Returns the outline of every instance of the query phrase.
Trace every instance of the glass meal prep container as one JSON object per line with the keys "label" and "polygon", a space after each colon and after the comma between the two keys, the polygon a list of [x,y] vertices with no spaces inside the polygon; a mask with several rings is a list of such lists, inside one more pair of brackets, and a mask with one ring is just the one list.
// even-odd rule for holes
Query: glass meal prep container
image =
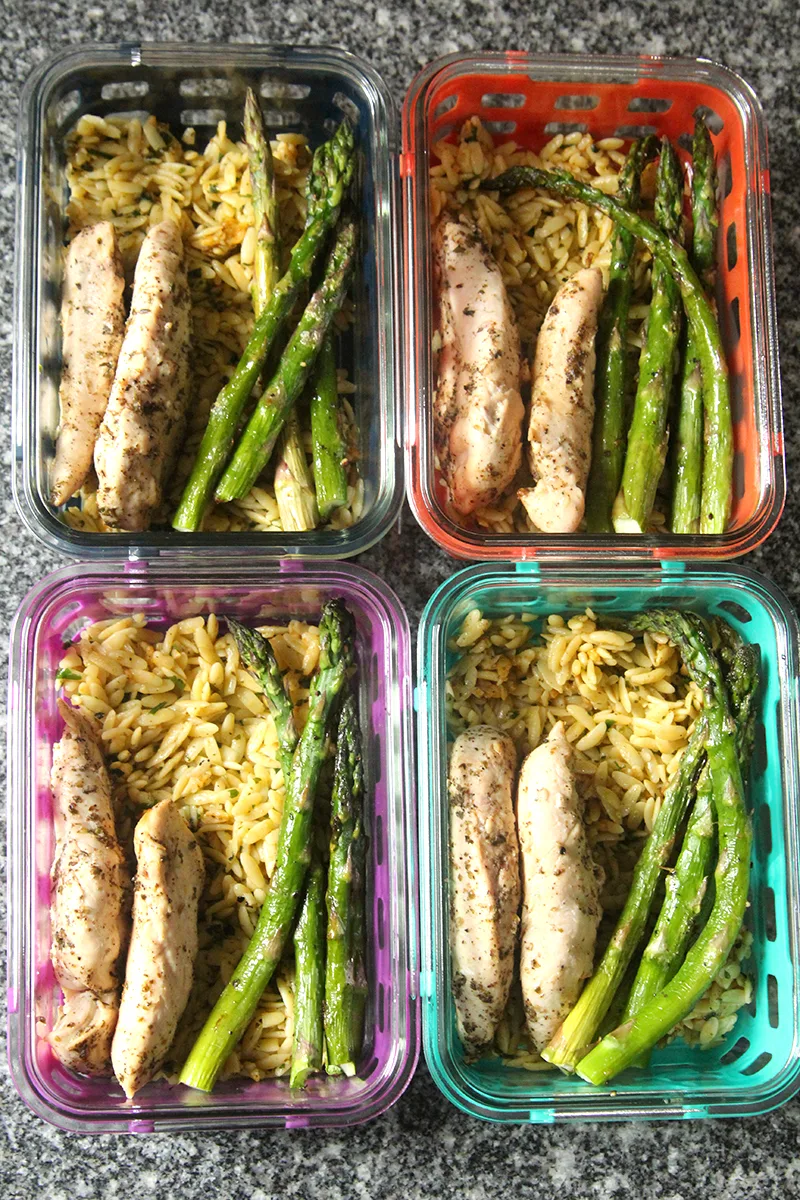
{"label": "glass meal prep container", "polygon": [[[521,563],[514,566],[482,565],[464,569],[437,589],[423,615],[419,635],[417,688],[420,870],[420,985],[423,1013],[423,1046],[429,1068],[442,1093],[463,1111],[490,1121],[544,1123],[581,1119],[682,1118],[747,1115],[765,1112],[788,1100],[800,1088],[800,862],[798,843],[798,635],[798,620],[785,598],[768,580],[751,570],[669,564],[631,568],[622,582],[608,566]],[[556,1070],[527,1071],[492,1056],[467,1065],[456,1031],[449,946],[447,777],[449,741],[445,712],[445,680],[454,655],[447,645],[473,608],[488,616],[528,613],[539,619],[555,612],[567,617],[589,606],[596,613],[622,615],[655,606],[674,606],[708,616],[718,614],[760,650],[759,718],[747,790],[754,832],[749,908],[744,922],[753,934],[752,953],[743,966],[753,985],[753,998],[721,1045],[705,1050],[678,1040],[654,1051],[647,1069],[628,1069],[600,1089]]]}
{"label": "glass meal prep container", "polygon": [[[395,297],[394,235],[397,117],[391,97],[378,75],[365,62],[341,50],[249,45],[147,44],[71,48],[58,52],[30,77],[22,94],[18,139],[19,175],[17,222],[13,423],[16,457],[12,480],[18,508],[31,531],[52,548],[83,558],[126,554],[131,547],[156,552],[163,547],[257,550],[277,557],[344,558],[362,551],[380,539],[395,519],[403,497],[402,461],[396,357],[399,343],[399,317]],[[359,467],[364,483],[364,510],[351,528],[287,532],[101,534],[67,527],[49,500],[50,478],[59,417],[58,394],[61,360],[59,313],[67,198],[65,138],[82,114],[156,116],[179,138],[187,127],[195,128],[198,148],[206,144],[223,118],[233,139],[240,137],[245,88],[252,86],[261,101],[268,133],[300,132],[315,146],[324,141],[346,113],[355,123],[359,162],[353,191],[358,204],[359,252],[350,292],[354,305],[354,323],[339,342],[355,393],[351,396],[359,431]]]}
{"label": "glass meal prep container", "polygon": [[[758,99],[745,81],[726,68],[702,59],[594,55],[548,56],[512,52],[444,56],[421,71],[407,92],[402,117],[402,172],[406,227],[405,254],[407,391],[406,470],[409,499],[419,522],[439,545],[455,557],[489,560],[528,559],[546,555],[637,558],[724,559],[752,550],[767,537],[779,519],[784,500],[785,482],[775,308],[766,125]],[[638,137],[650,132],[668,136],[687,159],[696,109],[704,111],[714,139],[720,182],[721,209],[718,248],[717,304],[730,373],[735,448],[732,517],[724,535],[556,535],[489,532],[448,512],[447,491],[435,460],[432,418],[436,379],[433,339],[436,321],[430,238],[431,212],[429,172],[435,161],[433,145],[444,139],[454,141],[465,119],[477,115],[493,134],[535,151],[557,133],[588,132],[594,137]]]}
{"label": "glass meal prep container", "polygon": [[[11,634],[9,826],[9,1056],[14,1084],[34,1112],[62,1129],[85,1132],[143,1132],[216,1126],[283,1125],[289,1128],[356,1125],[382,1112],[396,1100],[412,1077],[418,1055],[415,904],[416,846],[412,762],[410,637],[407,619],[395,596],[376,576],[350,565],[286,569],[252,555],[250,559],[195,557],[191,564],[137,563],[124,572],[104,564],[68,565],[47,577],[21,602]],[[220,1080],[211,1095],[155,1080],[129,1103],[114,1081],[73,1074],[59,1063],[40,1033],[52,1026],[60,994],[50,962],[50,872],[54,843],[52,799],[49,781],[53,743],[62,733],[54,678],[66,644],[90,623],[117,614],[144,613],[157,628],[196,614],[234,615],[250,624],[287,618],[316,619],[326,598],[343,597],[356,620],[357,695],[364,745],[368,823],[367,911],[369,992],[364,1047],[355,1079],[313,1077],[304,1092],[291,1094],[287,1078]]]}

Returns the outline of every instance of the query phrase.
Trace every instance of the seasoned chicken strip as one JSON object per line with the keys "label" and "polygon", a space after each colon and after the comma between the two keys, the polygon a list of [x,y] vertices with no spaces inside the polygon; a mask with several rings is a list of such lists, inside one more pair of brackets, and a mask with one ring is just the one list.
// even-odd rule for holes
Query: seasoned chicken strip
{"label": "seasoned chicken strip", "polygon": [[513,787],[517,757],[513,740],[490,726],[476,726],[458,736],[452,751],[449,776],[450,820],[451,915],[450,926],[453,988],[459,1037],[470,1055],[491,1042],[507,1002],[512,979],[520,893],[518,846],[513,807]]}
{"label": "seasoned chicken strip", "polygon": [[528,433],[530,467],[537,485],[519,490],[518,496],[535,528],[547,533],[568,533],[577,530],[584,516],[585,492],[590,465],[594,406],[595,336],[599,309],[602,299],[602,274],[596,267],[577,271],[556,293],[538,334],[533,371],[532,393]]}
{"label": "seasoned chicken strip", "polygon": [[465,515],[494,502],[511,483],[521,463],[523,405],[520,394],[521,359],[517,326],[498,265],[484,243],[476,226],[463,216],[458,220],[445,215],[437,226],[433,239],[440,300],[442,345],[439,361],[439,380],[434,405],[435,444],[444,476],[449,484],[454,508]]}
{"label": "seasoned chicken strip", "polygon": [[64,1001],[49,1040],[58,1058],[70,1068],[95,1074],[110,1073],[110,1048],[119,1006],[121,956],[127,934],[127,896],[130,883],[123,854],[116,837],[110,783],[97,730],[92,719],[60,700],[59,707],[66,728],[53,753],[52,786],[56,809],[57,842],[52,871],[51,917],[52,937],[51,959],[56,977],[64,992]]}
{"label": "seasoned chicken strip", "polygon": [[198,944],[197,913],[204,880],[204,863],[199,844],[172,800],[164,800],[143,814],[135,828],[134,845],[137,861],[133,909],[133,925],[120,1012],[111,1052],[114,1073],[129,1099],[154,1076],[167,1054],[190,993]]}
{"label": "seasoned chicken strip", "polygon": [[162,499],[164,485],[177,456],[185,427],[189,394],[190,299],[182,240],[178,226],[167,220],[150,229],[141,248],[136,268],[131,308],[111,394],[95,448],[94,460],[99,482],[97,501],[100,513],[108,528],[132,531],[146,530]]}
{"label": "seasoned chicken strip", "polygon": [[61,313],[62,333],[62,368],[59,394],[61,417],[53,469],[51,496],[53,504],[62,505],[83,485],[91,467],[97,433],[108,403],[124,333],[125,317],[123,301],[124,273],[114,227],[109,221],[103,221],[81,231],[73,239],[66,253]]}
{"label": "seasoned chicken strip", "polygon": [[521,929],[520,976],[528,1030],[537,1051],[546,1046],[578,998],[585,979],[591,975],[597,929],[602,913],[599,898],[604,873],[593,861],[583,822],[582,805],[576,792],[571,765],[572,752],[560,721],[552,730],[547,741],[540,744],[523,762],[518,783],[517,816],[523,875],[523,904]]}

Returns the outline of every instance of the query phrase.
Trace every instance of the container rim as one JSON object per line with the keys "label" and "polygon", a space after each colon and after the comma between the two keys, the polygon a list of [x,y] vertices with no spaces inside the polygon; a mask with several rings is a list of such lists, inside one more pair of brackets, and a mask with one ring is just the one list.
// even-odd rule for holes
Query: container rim
{"label": "container rim", "polygon": [[[28,530],[44,545],[74,558],[136,557],[201,550],[223,553],[229,547],[268,554],[272,559],[340,560],[366,551],[382,539],[398,518],[405,494],[402,419],[402,314],[397,300],[398,276],[393,224],[398,205],[395,145],[398,116],[394,98],[377,70],[361,56],[333,45],[297,46],[286,43],[236,43],[234,48],[240,67],[286,67],[299,71],[313,67],[338,71],[364,88],[375,114],[375,136],[385,148],[375,208],[388,210],[388,233],[382,233],[376,221],[376,240],[387,243],[374,270],[388,301],[379,330],[388,371],[385,420],[388,437],[381,450],[386,467],[367,512],[351,528],[339,530],[321,529],[303,533],[256,531],[193,534],[170,531],[141,534],[88,534],[65,525],[44,501],[34,480],[35,440],[29,428],[29,407],[36,404],[37,393],[29,375],[37,340],[34,287],[40,271],[38,242],[36,238],[43,101],[48,85],[68,69],[89,66],[166,66],[219,67],[219,55],[231,55],[232,44],[220,42],[99,42],[61,46],[34,68],[21,88],[17,128],[17,185],[15,231],[14,340],[12,360],[12,493],[16,510]],[[34,255],[22,248],[36,246]]]}
{"label": "container rim", "polygon": [[[66,563],[32,586],[21,601],[10,625],[10,672],[7,785],[9,800],[8,845],[7,1055],[12,1082],[24,1103],[38,1116],[59,1129],[82,1133],[135,1133],[268,1125],[290,1129],[354,1127],[378,1116],[398,1101],[413,1077],[421,1050],[418,955],[416,774],[413,769],[414,730],[412,715],[411,638],[407,613],[392,589],[375,573],[351,563],[278,563],[267,555],[227,558],[200,554],[191,562],[139,562],[121,578],[114,562]],[[197,1109],[188,1104],[160,1110],[146,1105],[87,1115],[42,1093],[28,1068],[25,1051],[31,997],[24,957],[31,935],[26,930],[26,905],[16,900],[27,888],[23,799],[33,784],[31,753],[24,740],[29,723],[24,698],[31,690],[34,669],[26,650],[46,609],[67,585],[111,578],[115,590],[148,582],[187,587],[214,579],[256,589],[263,592],[289,587],[315,587],[328,596],[338,589],[370,606],[392,636],[385,641],[392,666],[393,716],[393,753],[395,841],[403,876],[397,904],[405,926],[391,931],[393,953],[399,966],[402,989],[391,1002],[403,1009],[403,1037],[396,1042],[386,1063],[386,1079],[361,1108],[358,1094],[328,1110],[303,1103],[271,1105],[244,1100],[226,1105],[221,1101]]]}
{"label": "container rim", "polygon": [[796,766],[792,770],[794,794],[790,804],[785,797],[780,812],[784,822],[786,842],[786,909],[789,949],[794,967],[794,985],[790,1001],[793,1026],[791,1054],[775,1078],[740,1091],[733,1099],[721,1096],[711,1086],[682,1103],[659,1099],[658,1093],[628,1093],[616,1104],[613,1089],[604,1088],[574,1101],[533,1099],[495,1103],[478,1088],[461,1092],[440,1057],[433,1007],[437,996],[436,946],[438,909],[432,885],[436,875],[433,859],[440,838],[430,781],[441,768],[438,721],[430,695],[431,681],[437,674],[444,624],[456,603],[485,583],[577,587],[587,592],[594,584],[630,588],[658,583],[673,590],[700,580],[724,582],[754,592],[780,619],[786,637],[779,666],[783,712],[780,717],[784,757],[780,768],[784,797],[787,784],[786,760],[796,763],[800,728],[800,621],[781,587],[750,566],[703,563],[632,564],[622,584],[615,562],[564,565],[551,560],[545,563],[477,564],[463,568],[435,589],[420,618],[417,652],[418,692],[418,746],[420,910],[423,1056],[437,1086],[452,1104],[467,1114],[493,1123],[539,1123],[750,1116],[778,1109],[800,1091],[800,830],[797,825],[798,789]]}
{"label": "container rim", "polygon": [[[737,557],[761,546],[777,526],[785,503],[786,482],[770,204],[767,129],[762,106],[754,89],[740,74],[715,60],[703,57],[653,55],[531,54],[521,51],[484,51],[473,54],[457,52],[442,56],[418,71],[406,94],[402,109],[404,211],[405,305],[408,314],[405,393],[414,401],[407,408],[405,438],[406,484],[411,510],[426,533],[447,553],[462,560],[504,561],[571,558],[580,553],[590,558],[615,558],[626,563],[638,559],[724,560]],[[428,98],[436,83],[462,66],[489,73],[529,73],[533,79],[554,78],[565,83],[588,83],[590,71],[599,83],[612,82],[615,71],[645,78],[683,79],[701,77],[704,82],[723,88],[734,100],[750,130],[754,160],[747,174],[754,182],[745,199],[750,213],[750,299],[754,345],[755,403],[761,409],[766,438],[756,452],[765,486],[761,504],[748,522],[721,535],[669,535],[668,542],[656,535],[584,534],[574,535],[495,534],[463,528],[446,513],[436,495],[430,463],[430,439],[422,425],[429,417],[420,411],[427,386],[427,368],[418,366],[413,332],[420,320],[417,276],[430,278],[430,254],[427,240],[420,251],[414,244],[414,228],[428,211],[427,188],[417,184],[416,169],[428,166],[428,146],[417,145],[416,123],[427,120]],[[760,294],[752,283],[754,263],[764,286]]]}

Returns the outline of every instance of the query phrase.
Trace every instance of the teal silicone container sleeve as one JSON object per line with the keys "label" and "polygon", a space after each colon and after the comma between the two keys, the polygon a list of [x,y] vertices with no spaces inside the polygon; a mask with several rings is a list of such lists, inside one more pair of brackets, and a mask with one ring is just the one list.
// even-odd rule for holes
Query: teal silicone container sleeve
{"label": "teal silicone container sleeve", "polygon": [[[800,1087],[798,804],[798,621],[784,596],[767,579],[745,568],[696,568],[673,564],[619,573],[619,568],[520,564],[515,568],[474,567],[460,572],[439,588],[426,607],[420,628],[417,695],[419,760],[421,971],[424,1053],[434,1079],[445,1095],[464,1112],[492,1121],[537,1123],[581,1119],[679,1118],[748,1115],[768,1111],[789,1099]],[[704,1050],[677,1040],[655,1051],[647,1070],[627,1070],[606,1087],[595,1088],[572,1075],[508,1067],[498,1057],[467,1064],[456,1032],[450,981],[448,918],[448,809],[446,783],[448,740],[444,700],[446,674],[452,656],[447,644],[469,611],[476,608],[489,616],[526,612],[540,618],[554,611],[566,616],[587,608],[620,616],[657,605],[670,605],[724,618],[760,649],[761,679],[756,743],[747,789],[754,830],[750,904],[746,920],[753,934],[753,950],[745,965],[754,985],[751,1005],[740,1011],[736,1027],[720,1046]]]}

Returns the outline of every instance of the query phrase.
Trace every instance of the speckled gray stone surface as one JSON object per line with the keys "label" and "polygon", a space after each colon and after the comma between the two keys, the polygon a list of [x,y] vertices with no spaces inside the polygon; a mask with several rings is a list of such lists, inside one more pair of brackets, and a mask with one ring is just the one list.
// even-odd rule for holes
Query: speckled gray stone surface
{"label": "speckled gray stone surface", "polygon": [[[8,490],[15,127],[18,92],[30,69],[63,42],[195,39],[339,44],[368,58],[386,79],[399,103],[416,69],[440,54],[458,50],[515,48],[539,51],[649,52],[708,56],[743,72],[761,96],[770,127],[777,280],[790,493],[780,529],[750,563],[771,575],[797,604],[800,599],[800,567],[797,554],[800,510],[791,490],[800,451],[800,324],[796,285],[800,275],[800,173],[798,169],[800,46],[794,0],[666,0],[657,6],[633,0],[608,6],[585,0],[555,0],[540,6],[513,0],[387,3],[291,0],[270,7],[251,0],[179,0],[172,4],[130,0],[92,4],[74,0],[5,0],[0,45],[0,281],[0,381],[3,471],[0,542],[0,605],[5,628],[23,593],[59,562],[21,529]],[[440,1096],[422,1065],[406,1094],[391,1112],[362,1130],[319,1135],[261,1131],[147,1137],[79,1137],[60,1134],[30,1114],[13,1091],[3,1054],[0,1064],[0,1200],[110,1200],[115,1197],[256,1200],[272,1198],[422,1197],[476,1200],[498,1196],[576,1199],[639,1196],[662,1200],[776,1200],[800,1195],[800,1102],[792,1102],[772,1115],[744,1122],[558,1127],[489,1127],[461,1115]],[[401,523],[363,563],[389,579],[407,605],[413,625],[433,588],[456,568],[420,532],[406,509]]]}

